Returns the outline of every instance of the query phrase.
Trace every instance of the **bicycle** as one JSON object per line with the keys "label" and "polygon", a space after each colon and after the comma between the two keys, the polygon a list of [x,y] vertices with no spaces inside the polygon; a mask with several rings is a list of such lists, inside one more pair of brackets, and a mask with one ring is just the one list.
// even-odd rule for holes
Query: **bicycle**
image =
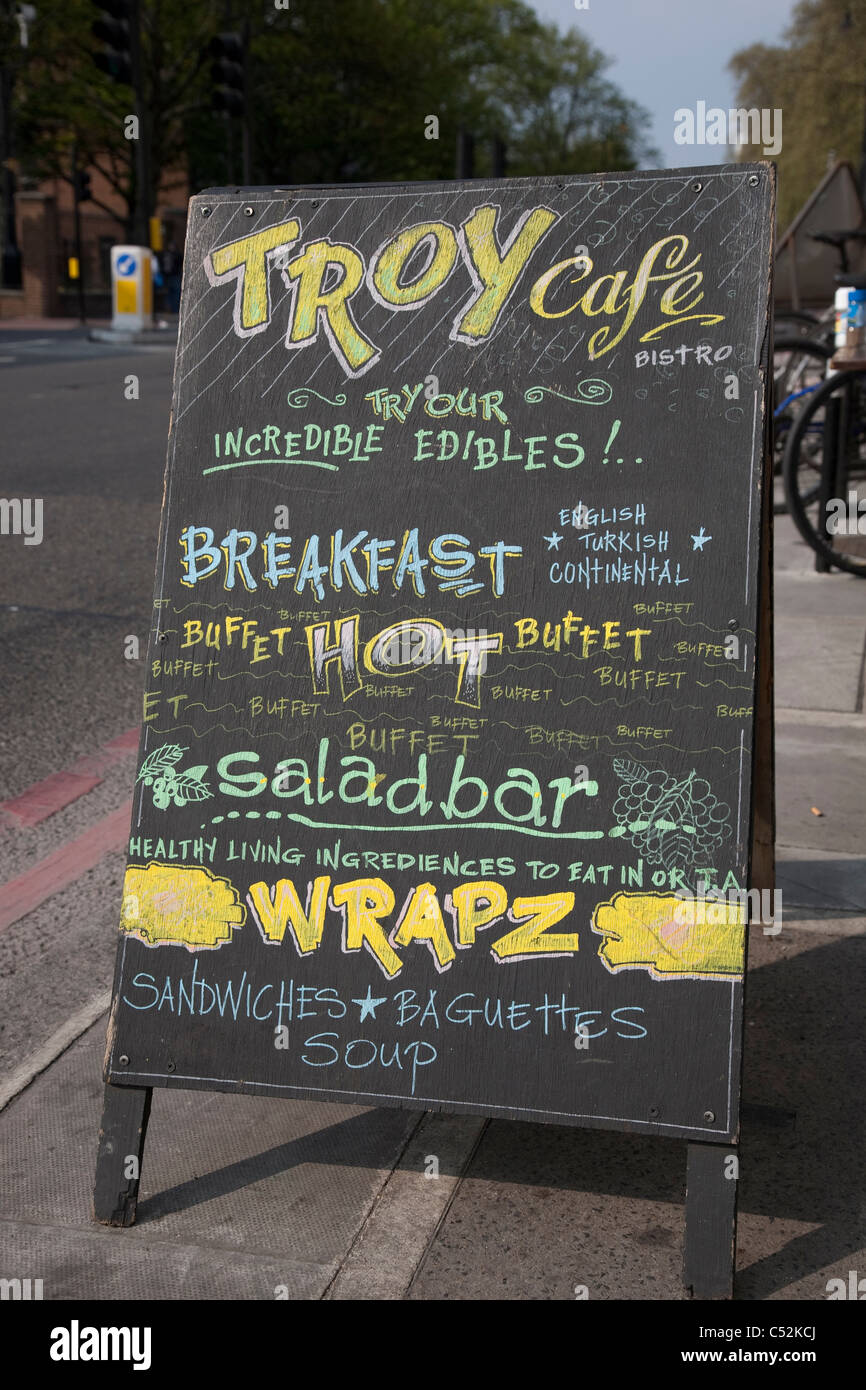
{"label": "bicycle", "polygon": [[774,514],[782,514],[787,509],[782,482],[782,469],[785,448],[790,431],[805,400],[826,378],[827,364],[833,353],[832,347],[823,341],[785,334],[774,337]]}
{"label": "bicycle", "polygon": [[[784,454],[783,477],[787,506],[797,529],[816,554],[816,569],[825,572],[833,567],[866,579],[866,346],[859,357],[846,361],[834,357],[830,366],[840,366],[821,385],[814,389],[791,427]],[[852,288],[866,288],[866,275],[850,276]]]}
{"label": "bicycle", "polygon": [[[791,431],[805,402],[821,385],[827,374],[829,362],[833,355],[835,335],[835,306],[831,305],[819,316],[807,311],[790,311],[777,317],[774,344],[774,514],[780,514],[788,510],[787,493],[782,476],[785,452]],[[817,500],[820,484],[822,442],[819,424],[812,420],[807,437],[802,437],[800,463],[794,475],[805,507]],[[850,241],[866,245],[866,229],[843,229],[810,234],[810,239],[835,248],[839,258],[839,269],[834,277],[837,284],[856,287],[857,276],[851,272],[847,246]]]}

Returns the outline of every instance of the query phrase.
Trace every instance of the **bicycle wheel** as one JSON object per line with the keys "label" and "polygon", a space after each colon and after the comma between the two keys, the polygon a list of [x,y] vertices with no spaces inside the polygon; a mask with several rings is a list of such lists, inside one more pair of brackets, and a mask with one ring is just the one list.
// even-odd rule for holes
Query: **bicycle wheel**
{"label": "bicycle wheel", "polygon": [[788,310],[782,313],[776,312],[774,321],[776,334],[796,334],[800,336],[814,337],[821,324],[820,316],[809,311]]}
{"label": "bicycle wheel", "polygon": [[[828,378],[811,395],[793,425],[786,445],[783,474],[788,509],[803,538],[829,565],[866,578],[866,371],[844,370]],[[817,488],[807,497],[802,490],[802,459],[805,450],[808,468],[814,475],[815,439],[821,437],[821,469]]]}
{"label": "bicycle wheel", "polygon": [[[798,335],[778,334],[774,340],[774,512],[781,515],[787,508],[781,474],[785,448],[791,429],[799,413],[809,396],[824,379],[827,363],[833,351],[820,340],[801,339]],[[803,459],[802,486],[807,495],[816,488],[820,470],[820,436],[817,440],[817,464],[814,470],[808,469],[808,458]]]}

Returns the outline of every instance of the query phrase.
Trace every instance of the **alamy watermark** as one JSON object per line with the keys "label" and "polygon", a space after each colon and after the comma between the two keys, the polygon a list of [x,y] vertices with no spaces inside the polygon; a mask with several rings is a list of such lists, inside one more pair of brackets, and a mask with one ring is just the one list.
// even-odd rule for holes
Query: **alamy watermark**
{"label": "alamy watermark", "polygon": [[831,1278],[826,1285],[827,1300],[845,1300],[862,1301],[866,1300],[866,1278],[860,1277],[857,1270],[849,1270],[847,1282],[842,1278]]}
{"label": "alamy watermark", "polygon": [[59,1325],[52,1329],[49,1356],[52,1361],[72,1361],[131,1362],[134,1371],[149,1370],[152,1360],[152,1328],[136,1326],[82,1326],[76,1318],[67,1326]]}
{"label": "alamy watermark", "polygon": [[847,500],[839,498],[828,499],[826,506],[827,511],[826,530],[829,535],[866,535],[866,497],[860,499],[856,491],[849,490]]}
{"label": "alamy watermark", "polygon": [[782,894],[780,890],[738,889],[723,890],[709,886],[701,879],[694,894],[681,889],[675,894],[681,901],[674,910],[674,920],[684,926],[723,926],[729,923],[732,915],[742,914],[741,919],[744,923],[761,924],[765,935],[776,935],[781,931],[782,917]]}
{"label": "alamy watermark", "polygon": [[680,145],[724,145],[739,150],[749,146],[761,146],[764,156],[776,157],[782,150],[782,110],[778,108],[739,108],[726,110],[715,107],[707,108],[706,102],[698,101],[695,108],[678,108],[674,114],[674,141]]}
{"label": "alamy watermark", "polygon": [[43,538],[43,499],[0,498],[0,535],[24,535],[24,545],[40,545]]}
{"label": "alamy watermark", "polygon": [[44,1282],[42,1279],[0,1278],[0,1301],[41,1301],[43,1297]]}
{"label": "alamy watermark", "polygon": [[465,662],[470,651],[475,655],[475,668],[479,674],[485,674],[487,666],[487,650],[498,650],[498,641],[488,643],[489,634],[486,629],[449,629],[436,625],[407,622],[399,625],[379,643],[378,658],[385,666],[399,668],[422,668],[433,665]]}

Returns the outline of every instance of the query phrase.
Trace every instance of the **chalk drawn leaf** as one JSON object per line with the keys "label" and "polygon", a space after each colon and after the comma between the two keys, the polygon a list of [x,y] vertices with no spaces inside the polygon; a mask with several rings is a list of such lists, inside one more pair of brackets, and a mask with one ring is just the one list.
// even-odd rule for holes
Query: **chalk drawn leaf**
{"label": "chalk drawn leaf", "polygon": [[173,795],[176,805],[180,805],[190,802],[198,802],[212,797],[213,793],[199,777],[191,775],[192,770],[178,774],[173,791]]}
{"label": "chalk drawn leaf", "polygon": [[151,785],[156,777],[172,772],[175,765],[187,749],[178,745],[166,744],[152,751],[145,759],[138,773],[136,781],[144,781],[146,785]]}
{"label": "chalk drawn leaf", "polygon": [[646,773],[647,769],[635,761],[623,759],[614,759],[614,769],[617,775],[625,782],[632,782],[643,777]]}

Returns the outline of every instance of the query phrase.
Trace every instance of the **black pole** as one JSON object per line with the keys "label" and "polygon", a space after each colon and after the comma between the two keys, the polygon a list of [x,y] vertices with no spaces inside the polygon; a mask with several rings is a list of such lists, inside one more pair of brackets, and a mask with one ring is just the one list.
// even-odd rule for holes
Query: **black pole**
{"label": "black pole", "polygon": [[456,159],[456,171],[455,178],[460,179],[470,179],[474,177],[474,136],[461,126],[457,136]]}
{"label": "black pole", "polygon": [[135,163],[136,177],[136,194],[133,224],[133,235],[137,245],[149,248],[150,188],[150,130],[144,90],[143,57],[142,53],[140,0],[130,0],[130,55],[135,113],[138,119],[138,134]]}
{"label": "black pole", "polygon": [[248,17],[242,25],[243,77],[242,151],[242,180],[245,186],[252,185],[252,151],[250,103],[250,35],[251,27]]}
{"label": "black pole", "polygon": [[[223,114],[226,131],[227,184],[232,184],[236,182],[235,175],[236,171],[234,131],[234,119],[231,109],[227,106]],[[224,9],[224,23],[226,33],[233,33],[232,0],[225,0]],[[242,64],[244,59],[242,54]]]}
{"label": "black pole", "polygon": [[84,282],[83,275],[83,261],[80,208],[80,185],[77,152],[73,146],[73,186],[74,208],[74,240],[78,274],[77,279],[77,293],[79,308],[79,319],[82,325],[86,323]]}
{"label": "black pole", "polygon": [[507,168],[507,156],[505,143],[499,136],[495,136],[492,141],[492,176],[495,178],[505,177]]}
{"label": "black pole", "polygon": [[225,125],[225,162],[227,166],[228,174],[227,183],[235,183],[235,123],[232,119],[232,111],[225,111],[224,115]]}
{"label": "black pole", "polygon": [[[6,288],[21,288],[21,257],[17,242],[15,215],[15,174],[9,164],[13,154],[13,119],[12,96],[14,77],[12,61],[0,60],[0,166],[0,186],[2,190],[3,224],[0,228],[0,245],[2,249],[2,263],[0,267],[0,283]],[[3,6],[7,11],[3,21],[12,26],[11,6]]]}

